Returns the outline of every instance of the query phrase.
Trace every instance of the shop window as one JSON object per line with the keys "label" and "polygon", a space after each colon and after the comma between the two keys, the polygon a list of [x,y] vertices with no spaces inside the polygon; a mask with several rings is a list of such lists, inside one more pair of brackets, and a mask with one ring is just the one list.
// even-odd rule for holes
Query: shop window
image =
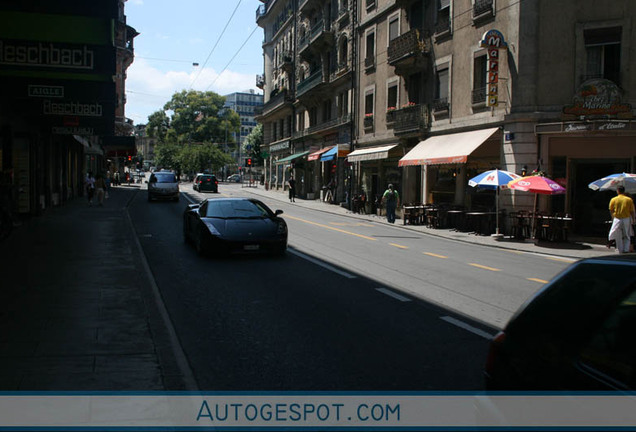
{"label": "shop window", "polygon": [[611,28],[593,29],[585,30],[584,34],[586,55],[586,63],[585,74],[583,81],[596,78],[604,78],[612,81],[620,86],[620,72],[621,60],[620,56],[621,48],[621,27],[613,27]]}

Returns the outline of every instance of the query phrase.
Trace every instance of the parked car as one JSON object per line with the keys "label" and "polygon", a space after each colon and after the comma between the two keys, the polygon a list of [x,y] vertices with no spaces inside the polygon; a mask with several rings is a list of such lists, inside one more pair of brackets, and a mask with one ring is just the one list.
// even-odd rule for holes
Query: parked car
{"label": "parked car", "polygon": [[521,307],[502,331],[492,340],[485,370],[486,386],[488,390],[636,390],[636,344],[634,338],[636,327],[636,254],[617,254],[610,256],[585,259],[574,263]]}
{"label": "parked car", "polygon": [[193,184],[193,189],[200,192],[207,191],[211,191],[218,194],[218,181],[214,175],[208,174],[198,174],[195,178]]}
{"label": "parked car", "polygon": [[238,174],[233,174],[229,176],[228,176],[226,180],[228,182],[240,182],[241,180],[241,176]]}
{"label": "parked car", "polygon": [[148,181],[148,201],[152,201],[154,199],[170,199],[175,201],[179,201],[179,193],[180,193],[178,181],[175,174],[169,171],[161,171],[157,172],[152,172]]}
{"label": "parked car", "polygon": [[218,198],[207,199],[198,204],[192,204],[187,207],[184,213],[183,227],[185,242],[193,242],[198,254],[204,254],[210,252],[217,256],[225,256],[235,253],[260,253],[267,252],[282,255],[286,253],[288,232],[286,222],[278,216],[284,212],[278,209],[274,212],[261,201],[249,198]]}

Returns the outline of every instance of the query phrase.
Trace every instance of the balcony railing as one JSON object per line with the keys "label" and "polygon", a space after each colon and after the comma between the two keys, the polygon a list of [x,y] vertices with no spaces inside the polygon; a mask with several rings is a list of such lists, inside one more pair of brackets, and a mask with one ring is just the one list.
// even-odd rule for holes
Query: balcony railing
{"label": "balcony railing", "polygon": [[484,18],[489,17],[494,15],[493,4],[493,0],[476,0],[473,6],[473,19]]}
{"label": "balcony railing", "polygon": [[371,115],[366,114],[364,118],[363,124],[365,130],[372,129],[374,125],[374,117],[371,113]]}
{"label": "balcony railing", "polygon": [[429,117],[428,106],[421,104],[408,106],[395,111],[394,132],[396,134],[417,133],[422,132],[428,129],[430,124]]}
{"label": "balcony railing", "polygon": [[451,21],[450,20],[450,16],[446,15],[442,15],[438,17],[438,22],[436,26],[435,27],[435,31],[436,35],[443,35],[449,32],[450,32]]}
{"label": "balcony railing", "polygon": [[284,104],[291,101],[291,99],[286,89],[278,91],[272,95],[267,103],[263,107],[263,114],[270,112],[275,109]]}
{"label": "balcony railing", "polygon": [[322,76],[322,72],[323,71],[319,70],[315,72],[307,78],[300,82],[297,87],[297,96],[299,97],[323,82]]}
{"label": "balcony railing", "polygon": [[256,21],[257,21],[266,14],[266,5],[261,5],[257,7],[256,12]]}
{"label": "balcony railing", "polygon": [[472,104],[475,105],[480,105],[485,103],[486,102],[487,94],[487,87],[481,87],[483,88],[478,88],[473,90],[472,93]]}
{"label": "balcony railing", "polygon": [[389,64],[393,64],[403,58],[422,54],[428,51],[425,41],[421,38],[419,29],[412,29],[405,33],[397,37],[390,41],[388,49],[388,60]]}
{"label": "balcony railing", "polygon": [[433,111],[436,113],[440,113],[449,111],[449,102],[447,97],[445,98],[439,98],[434,100],[432,106],[433,104]]}
{"label": "balcony railing", "polygon": [[305,130],[305,135],[306,135],[318,132],[337,127],[339,127],[348,123],[351,121],[351,115],[349,114],[344,115],[344,116],[329,120],[325,122],[312,126]]}

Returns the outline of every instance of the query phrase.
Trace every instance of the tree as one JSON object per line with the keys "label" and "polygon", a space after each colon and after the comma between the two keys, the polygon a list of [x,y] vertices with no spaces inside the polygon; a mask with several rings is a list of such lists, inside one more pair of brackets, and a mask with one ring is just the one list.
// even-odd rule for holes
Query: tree
{"label": "tree", "polygon": [[180,146],[173,142],[160,142],[155,147],[155,166],[163,168],[169,168],[173,169],[177,171],[181,171],[181,167],[179,158]]}
{"label": "tree", "polygon": [[225,165],[233,162],[232,158],[228,155],[222,152],[216,145],[210,144],[188,144],[180,147],[178,155],[179,163],[183,171],[187,173],[194,173],[203,172],[207,170],[218,171]]}
{"label": "tree", "polygon": [[263,161],[265,158],[261,150],[261,146],[263,142],[263,129],[262,124],[259,123],[256,127],[254,127],[250,134],[247,136],[243,145],[243,152],[246,156],[252,158],[252,162],[254,166],[259,166],[263,165]]}
{"label": "tree", "polygon": [[147,135],[153,138],[157,138],[161,142],[163,142],[167,133],[170,128],[170,120],[164,111],[160,110],[155,112],[148,117],[148,123],[146,127]]}

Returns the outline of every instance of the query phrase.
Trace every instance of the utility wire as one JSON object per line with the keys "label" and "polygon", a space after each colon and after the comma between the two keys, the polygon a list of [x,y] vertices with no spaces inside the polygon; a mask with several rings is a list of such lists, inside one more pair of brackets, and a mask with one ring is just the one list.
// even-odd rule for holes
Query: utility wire
{"label": "utility wire", "polygon": [[242,1],[243,0],[239,0],[239,1],[227,22],[224,28],[206,59],[204,63],[199,70],[198,74],[196,76],[190,84],[189,89],[191,89],[194,84],[199,77],[203,69],[206,65],[226,30],[239,7]]}
{"label": "utility wire", "polygon": [[206,91],[215,84],[218,79],[222,74],[229,66],[235,58],[240,52],[250,39],[258,28],[260,27],[256,26],[247,38],[234,55],[219,74],[217,76],[213,82],[206,88]]}

